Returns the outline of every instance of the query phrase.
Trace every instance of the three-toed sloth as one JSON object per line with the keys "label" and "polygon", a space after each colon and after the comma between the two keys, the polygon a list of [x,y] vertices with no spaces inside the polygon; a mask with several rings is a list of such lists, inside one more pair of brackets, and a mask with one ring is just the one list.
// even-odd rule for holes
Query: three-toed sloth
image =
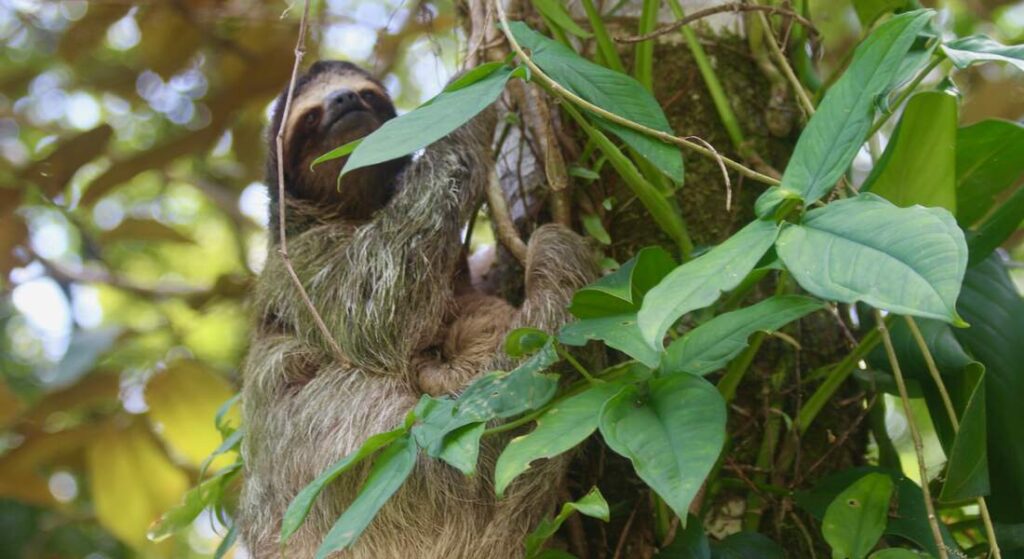
{"label": "three-toed sloth", "polygon": [[[571,294],[596,276],[595,262],[586,243],[570,230],[549,224],[536,229],[529,241],[524,302],[518,310],[501,299],[454,288],[456,271],[463,265],[461,229],[480,202],[493,169],[491,149],[496,117],[492,107],[430,147],[418,158],[397,160],[347,173],[337,184],[342,158],[310,168],[313,159],[331,149],[372,132],[396,114],[384,86],[360,68],[344,62],[319,61],[297,82],[289,118],[282,122],[285,93],[277,101],[269,134],[267,179],[271,200],[271,240],[266,263],[252,294],[254,322],[250,348],[244,366],[243,408],[246,433],[243,448],[245,467],[239,519],[242,538],[254,558],[282,557],[278,536],[284,511],[298,492],[335,461],[357,449],[368,436],[398,427],[423,394],[456,394],[480,373],[515,366],[500,348],[508,330],[526,325],[554,332],[564,321]],[[486,437],[480,452],[479,474],[468,478],[447,464],[421,457],[408,481],[387,503],[352,548],[336,557],[367,559],[511,559],[523,556],[522,539],[556,504],[567,461],[551,460],[521,476],[500,501],[495,497],[491,475],[500,445]],[[287,542],[287,557],[311,558],[334,522],[351,502],[367,473],[367,464],[337,479],[318,499],[302,528]],[[343,355],[337,357],[294,287],[278,249],[277,214],[287,211],[287,243],[293,266]],[[278,165],[283,165],[286,201],[277,197]],[[283,161],[276,159],[273,142],[283,126]]]}

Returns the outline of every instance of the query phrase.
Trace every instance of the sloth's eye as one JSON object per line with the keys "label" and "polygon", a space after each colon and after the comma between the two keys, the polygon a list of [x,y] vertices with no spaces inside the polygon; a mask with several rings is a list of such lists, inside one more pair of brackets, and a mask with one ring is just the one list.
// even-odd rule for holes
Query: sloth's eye
{"label": "sloth's eye", "polygon": [[306,125],[311,126],[317,123],[319,119],[319,114],[315,111],[311,111],[306,114],[304,120]]}
{"label": "sloth's eye", "polygon": [[379,101],[381,98],[379,94],[372,90],[363,90],[360,94],[363,99],[368,102]]}

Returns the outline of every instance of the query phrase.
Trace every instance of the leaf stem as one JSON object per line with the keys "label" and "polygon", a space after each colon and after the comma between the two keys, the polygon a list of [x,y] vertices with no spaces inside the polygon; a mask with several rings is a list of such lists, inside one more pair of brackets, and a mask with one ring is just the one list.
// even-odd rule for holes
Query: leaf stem
{"label": "leaf stem", "polygon": [[596,384],[602,383],[606,382],[593,376],[570,352],[559,346],[556,350],[559,356],[560,356],[564,359],[591,384]]}
{"label": "leaf stem", "polygon": [[603,58],[606,66],[621,73],[626,73],[618,52],[603,22],[601,15],[594,5],[592,0],[582,0],[581,4],[587,16],[596,40],[598,50]]}
{"label": "leaf stem", "polygon": [[[914,339],[925,360],[927,367],[932,378],[939,391],[941,398],[955,435],[959,433],[960,426],[956,411],[929,347],[913,317],[905,316],[906,321]],[[987,503],[984,497],[979,496],[976,500],[989,544],[992,555],[995,559],[1001,559],[1001,551],[998,545],[993,524],[989,514]]]}
{"label": "leaf stem", "polygon": [[767,17],[764,12],[758,11],[757,16],[764,32],[764,38],[773,57],[791,86],[804,111],[810,116],[815,113],[815,109],[814,105],[802,84],[792,68],[785,54],[776,40]]}
{"label": "leaf stem", "polygon": [[533,62],[516,40],[511,31],[501,0],[495,0],[494,4],[497,10],[501,27],[511,47],[532,72],[533,76],[559,96],[607,120],[648,135],[663,141],[684,147],[708,157],[717,159],[742,175],[765,184],[774,185],[780,184],[779,180],[751,169],[734,160],[718,154],[714,151],[688,139],[648,127],[606,110],[583,99],[548,76]]}
{"label": "leaf stem", "polygon": [[795,423],[796,430],[801,433],[806,432],[827,401],[831,398],[860,362],[880,341],[880,334],[878,329],[874,329],[864,336],[860,343],[829,372],[825,380],[811,396],[798,413]]}
{"label": "leaf stem", "polygon": [[940,55],[936,55],[933,59],[908,85],[900,94],[891,106],[891,109],[882,115],[875,123],[870,130],[867,137],[870,138],[880,129],[895,112],[895,111],[909,96],[913,94],[915,89],[928,74],[944,60],[944,56]]}
{"label": "leaf stem", "polygon": [[930,492],[925,461],[923,441],[911,408],[909,396],[905,382],[885,320],[880,311],[876,309],[874,313],[877,325],[876,331],[880,333],[885,349],[897,386],[907,423],[913,442],[920,478],[923,497],[927,513],[928,520],[940,559],[948,559],[948,555],[942,535]]}

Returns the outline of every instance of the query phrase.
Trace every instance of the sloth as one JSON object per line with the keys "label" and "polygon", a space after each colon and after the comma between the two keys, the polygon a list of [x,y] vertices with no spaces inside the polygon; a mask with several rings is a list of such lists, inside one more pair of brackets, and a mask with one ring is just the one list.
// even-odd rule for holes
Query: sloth
{"label": "sloth", "polygon": [[[356,450],[371,435],[397,427],[423,394],[456,394],[481,373],[516,366],[500,349],[508,330],[526,325],[552,332],[566,320],[566,308],[574,291],[596,277],[595,261],[588,245],[567,227],[543,225],[531,235],[527,252],[524,303],[516,309],[504,300],[456,287],[459,271],[465,267],[460,230],[482,202],[484,189],[494,170],[491,148],[497,116],[493,106],[425,150],[419,157],[401,159],[354,171],[337,180],[344,158],[310,168],[311,161],[324,152],[372,132],[396,114],[384,86],[359,67],[344,62],[319,61],[297,81],[288,121],[282,119],[285,92],[277,99],[269,132],[267,179],[271,201],[269,257],[251,295],[253,322],[250,347],[243,366],[244,480],[239,506],[239,531],[252,557],[312,557],[329,529],[354,498],[370,467],[366,463],[339,477],[320,496],[303,525],[283,549],[278,540],[283,512],[297,493],[334,462]],[[567,458],[548,460],[521,476],[499,501],[495,498],[491,473],[502,443],[487,437],[482,445],[478,473],[471,478],[422,454],[407,482],[385,505],[352,548],[331,557],[358,559],[424,558],[513,559],[524,556],[523,537],[554,508],[565,477]],[[279,211],[287,212],[287,247],[294,269],[343,355],[331,349],[293,285],[281,254],[276,222]],[[278,165],[283,165],[285,200],[277,199]],[[272,145],[283,128],[283,159],[278,162]]]}

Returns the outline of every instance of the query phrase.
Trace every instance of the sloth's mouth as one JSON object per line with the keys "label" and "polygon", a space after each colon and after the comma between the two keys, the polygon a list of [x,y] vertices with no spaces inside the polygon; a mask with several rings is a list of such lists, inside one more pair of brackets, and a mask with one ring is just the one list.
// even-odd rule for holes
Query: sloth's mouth
{"label": "sloth's mouth", "polygon": [[354,134],[363,135],[367,134],[375,129],[377,124],[376,119],[372,112],[360,107],[328,116],[328,120],[325,124],[328,131],[331,135],[343,135],[350,136]]}

